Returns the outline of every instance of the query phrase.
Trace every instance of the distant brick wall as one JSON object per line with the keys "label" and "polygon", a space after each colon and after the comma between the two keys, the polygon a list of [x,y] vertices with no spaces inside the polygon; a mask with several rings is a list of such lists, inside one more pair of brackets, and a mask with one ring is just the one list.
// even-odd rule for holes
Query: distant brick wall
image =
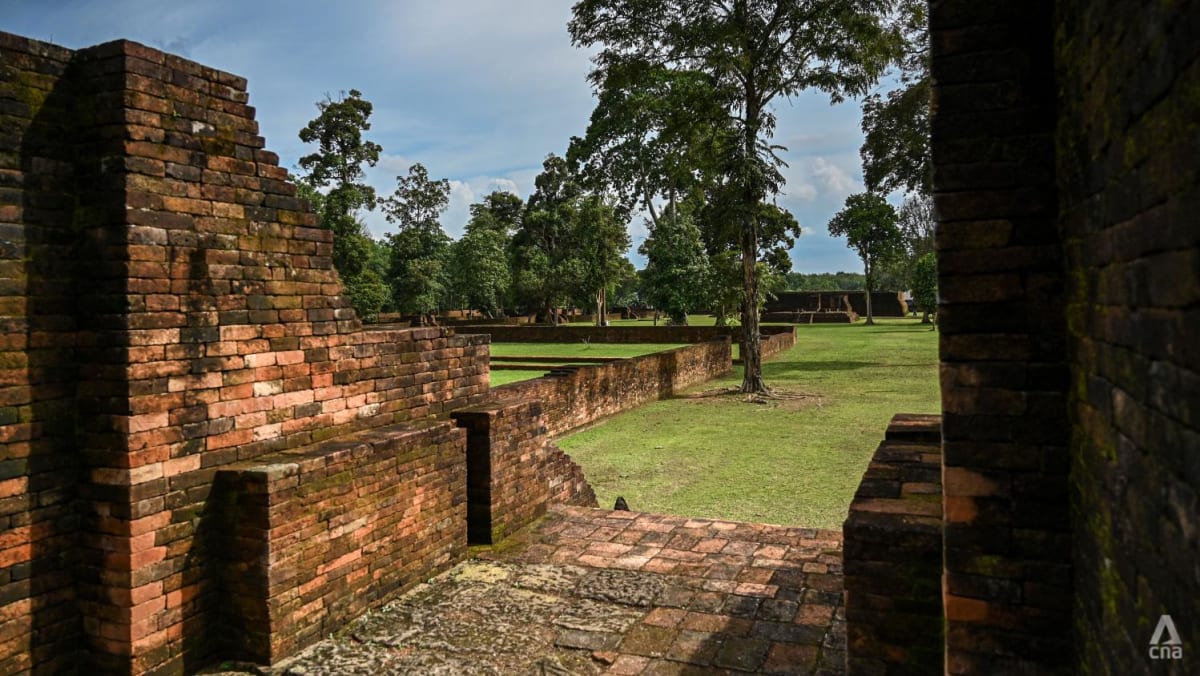
{"label": "distant brick wall", "polygon": [[[489,334],[493,342],[570,343],[647,343],[651,344],[694,343],[714,340],[722,336],[731,336],[734,343],[741,339],[740,327],[686,326],[617,326],[601,327],[582,325],[561,325],[556,327],[541,325],[523,325],[519,326],[474,326],[462,332]],[[761,326],[760,333],[765,336],[796,331],[794,326]]]}
{"label": "distant brick wall", "polygon": [[221,575],[220,621],[212,626],[222,634],[223,656],[269,664],[323,638],[357,616],[456,563],[466,550],[466,459],[463,453],[465,432],[449,423],[432,421],[371,430],[308,450],[275,453],[221,469],[213,507]]}
{"label": "distant brick wall", "polygon": [[468,431],[467,464],[469,538],[474,543],[495,543],[543,515],[549,502],[596,506],[595,496],[576,465],[560,450],[548,442],[542,416],[543,402],[536,400],[519,400],[467,408],[453,412],[450,417]]}
{"label": "distant brick wall", "polygon": [[614,414],[664,397],[731,371],[731,346],[727,338],[604,364],[560,368],[540,378],[512,383],[492,389],[494,401],[505,402],[528,399],[541,399],[544,424],[549,434],[556,436]]}
{"label": "distant brick wall", "polygon": [[[801,291],[784,291],[777,293],[775,299],[768,300],[763,311],[769,313],[826,310],[845,310],[845,303],[850,303],[850,309],[859,315],[866,316],[866,291],[813,292]],[[880,317],[904,317],[908,312],[908,307],[902,296],[902,292],[890,291],[875,291],[871,293],[872,315]]]}
{"label": "distant brick wall", "polygon": [[899,414],[889,424],[885,440],[876,450],[852,501],[844,528],[844,579],[847,639],[847,674],[940,674],[944,664],[942,591],[942,518],[940,420],[938,416]]}
{"label": "distant brick wall", "polygon": [[793,347],[796,343],[796,336],[795,331],[790,331],[763,335],[760,345],[762,359],[765,360],[775,357]]}
{"label": "distant brick wall", "polygon": [[0,624],[7,623],[0,665],[56,670],[78,664],[84,647],[88,665],[101,670],[148,672],[198,668],[214,654],[205,637],[219,597],[203,555],[211,546],[199,533],[214,474],[221,466],[359,430],[420,418],[481,401],[487,390],[487,339],[442,329],[361,329],[331,265],[332,233],[320,229],[257,132],[243,80],[124,40],[76,52],[0,34],[5,67],[0,73],[5,134],[0,135],[0,187],[6,198],[0,212],[0,291],[9,371],[0,385],[0,434],[9,479],[0,484],[4,537],[0,542]]}
{"label": "distant brick wall", "polygon": [[[1081,672],[1107,673],[1195,673],[1200,666],[1200,336],[1200,42],[1200,5],[1193,3],[1068,2],[1057,3],[1060,22],[1055,48],[1059,86],[1057,177],[1068,281],[1065,303],[1070,336],[1071,458],[1075,572],[1075,643]],[[1162,614],[1170,614],[1183,642],[1183,661],[1153,663],[1148,654],[1152,634]]]}
{"label": "distant brick wall", "polygon": [[940,301],[938,310],[944,445],[945,587],[947,669],[951,674],[1065,671],[1071,663],[1071,541],[1068,502],[1068,424],[1065,386],[1067,382],[1063,266],[1055,197],[1053,4],[1029,0],[1001,3],[933,0],[930,11],[934,117],[931,123]]}

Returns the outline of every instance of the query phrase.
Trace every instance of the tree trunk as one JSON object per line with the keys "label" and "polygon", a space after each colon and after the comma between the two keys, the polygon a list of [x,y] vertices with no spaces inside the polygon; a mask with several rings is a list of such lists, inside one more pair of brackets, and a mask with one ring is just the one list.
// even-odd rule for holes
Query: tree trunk
{"label": "tree trunk", "polygon": [[928,310],[923,310],[922,324],[930,324],[931,322],[930,318],[930,314]]}
{"label": "tree trunk", "polygon": [[749,82],[746,89],[745,128],[743,143],[744,160],[747,164],[743,193],[741,247],[743,269],[742,336],[740,351],[744,372],[741,393],[770,393],[762,377],[761,342],[759,331],[759,315],[757,302],[759,281],[757,268],[758,238],[756,211],[761,198],[758,187],[751,175],[749,167],[757,153],[757,133],[761,109],[758,103],[758,93]]}
{"label": "tree trunk", "polygon": [[866,302],[867,316],[866,325],[874,325],[871,298],[871,290],[873,286],[872,281],[872,267],[869,262],[865,267],[866,295]]}

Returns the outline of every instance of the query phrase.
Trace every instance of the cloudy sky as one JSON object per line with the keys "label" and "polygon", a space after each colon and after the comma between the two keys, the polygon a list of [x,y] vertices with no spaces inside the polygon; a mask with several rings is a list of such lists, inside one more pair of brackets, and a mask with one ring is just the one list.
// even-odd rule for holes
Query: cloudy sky
{"label": "cloudy sky", "polygon": [[[368,178],[381,194],[390,194],[411,163],[422,162],[433,177],[447,177],[452,185],[451,205],[441,220],[446,231],[457,238],[466,222],[468,205],[497,188],[527,197],[547,153],[564,153],[570,136],[583,134],[594,102],[586,77],[590,68],[589,53],[572,48],[566,28],[571,2],[564,0],[275,0],[208,0],[184,3],[142,0],[5,0],[0,29],[76,49],[119,38],[135,40],[249,78],[250,98],[269,148],[281,155],[281,164],[294,170],[298,158],[308,152],[296,134],[316,114],[315,101],[354,88],[375,105],[369,137],[384,147],[384,156]],[[827,236],[826,224],[848,194],[862,190],[859,104],[852,102],[833,107],[816,93],[776,103],[779,120],[775,141],[785,147],[787,185],[779,203],[795,215],[805,231],[792,253],[795,270],[806,272],[861,270],[859,259],[840,241]],[[632,258],[639,267],[644,263],[635,251],[646,233],[640,221],[631,224]],[[369,214],[366,220],[377,237],[389,227],[379,214]]]}

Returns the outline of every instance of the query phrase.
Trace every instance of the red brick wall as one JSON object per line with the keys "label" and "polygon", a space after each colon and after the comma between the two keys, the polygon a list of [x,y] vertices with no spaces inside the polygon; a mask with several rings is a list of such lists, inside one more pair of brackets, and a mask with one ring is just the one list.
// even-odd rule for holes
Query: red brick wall
{"label": "red brick wall", "polygon": [[939,321],[944,444],[945,584],[947,668],[950,673],[1042,672],[1065,668],[1071,663],[1071,542],[1068,500],[1068,424],[1065,385],[1067,380],[1063,264],[1055,191],[1053,4],[1034,1],[983,3],[960,0],[936,0],[930,4],[933,115],[931,126],[939,272]]}
{"label": "red brick wall", "polygon": [[[258,133],[242,79],[129,42],[114,42],[74,53],[5,35],[3,173],[6,198],[0,220],[11,245],[2,253],[8,374],[3,384],[0,433],[9,474],[0,562],[0,604],[11,627],[0,645],[0,664],[58,667],[86,644],[90,665],[115,672],[193,669],[213,655],[206,636],[218,598],[205,557],[211,546],[200,530],[214,474],[221,466],[369,427],[415,419],[479,401],[487,393],[487,337],[454,335],[450,329],[362,329],[344,297],[331,263],[331,232],[320,230]],[[63,546],[76,533],[78,548]]]}
{"label": "red brick wall", "polygon": [[472,542],[491,543],[498,541],[544,514],[548,502],[596,506],[595,496],[580,470],[566,454],[549,442],[543,422],[543,402],[538,400],[516,400],[478,406],[453,412],[451,416],[458,424],[468,430],[467,467],[469,536]]}
{"label": "red brick wall", "polygon": [[[1055,49],[1058,82],[1057,173],[1068,284],[1065,302],[1070,344],[1071,488],[1075,578],[1075,645],[1080,673],[1195,673],[1200,667],[1200,352],[1200,50],[1200,3],[1066,2],[1057,3],[1059,26]],[[1163,614],[1170,615],[1183,643],[1181,660],[1151,661],[1150,640]]]}
{"label": "red brick wall", "polygon": [[[645,343],[649,344],[694,343],[715,340],[723,336],[731,336],[734,341],[740,340],[740,327],[686,326],[618,326],[600,327],[584,325],[561,325],[556,327],[540,325],[523,325],[519,326],[474,326],[464,332],[489,334],[493,342],[572,343]],[[766,335],[794,332],[795,326],[761,326],[761,334]]]}
{"label": "red brick wall", "polygon": [[492,389],[493,400],[501,402],[529,399],[541,399],[544,424],[550,436],[556,436],[614,414],[664,397],[731,371],[731,345],[727,338],[676,349],[603,364],[561,368],[539,378],[509,384]]}
{"label": "red brick wall", "polygon": [[217,629],[223,639],[222,657],[271,663],[323,638],[350,620],[459,561],[467,545],[465,431],[447,422],[431,422],[370,430],[305,451],[284,451],[221,469],[210,510],[218,526],[222,596]]}

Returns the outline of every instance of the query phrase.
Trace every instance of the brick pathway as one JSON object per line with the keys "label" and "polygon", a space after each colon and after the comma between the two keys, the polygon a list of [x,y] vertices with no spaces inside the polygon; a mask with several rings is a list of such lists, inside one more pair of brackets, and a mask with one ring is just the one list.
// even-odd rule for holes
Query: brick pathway
{"label": "brick pathway", "polygon": [[711,673],[842,674],[846,635],[842,605],[842,540],[840,532],[559,506],[547,519],[385,606],[273,671],[286,674],[363,673],[706,674]]}

